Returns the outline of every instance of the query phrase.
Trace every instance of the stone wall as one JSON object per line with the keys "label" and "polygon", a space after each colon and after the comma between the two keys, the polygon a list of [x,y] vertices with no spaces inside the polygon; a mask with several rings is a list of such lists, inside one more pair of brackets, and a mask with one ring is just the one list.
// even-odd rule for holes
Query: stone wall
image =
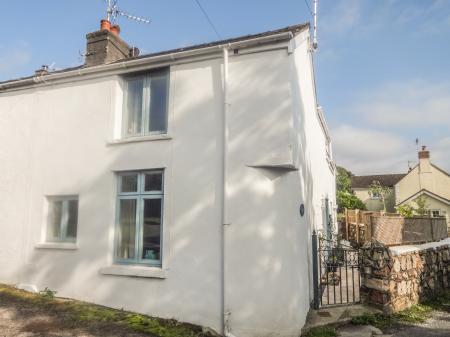
{"label": "stone wall", "polygon": [[387,247],[377,242],[367,243],[362,250],[362,257],[363,269],[361,275],[361,298],[364,303],[378,307],[386,313],[391,313],[403,310],[423,300],[428,299],[450,289],[450,238],[445,240],[416,246],[409,246]]}

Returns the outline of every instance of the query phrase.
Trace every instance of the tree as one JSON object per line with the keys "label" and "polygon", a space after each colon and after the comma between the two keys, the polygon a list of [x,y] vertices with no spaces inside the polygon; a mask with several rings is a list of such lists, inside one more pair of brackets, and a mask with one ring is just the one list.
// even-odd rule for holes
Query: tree
{"label": "tree", "polygon": [[410,204],[404,204],[397,207],[397,212],[401,215],[406,218],[410,218],[414,216],[414,215],[419,216],[427,216],[428,214],[428,208],[427,199],[426,197],[422,195],[415,199],[414,198],[414,203],[418,206],[416,207],[415,207]]}
{"label": "tree", "polygon": [[338,206],[338,212],[342,213],[346,209],[358,209],[365,210],[366,208],[364,202],[355,195],[351,189],[351,179],[352,173],[342,167],[337,166],[337,172],[336,181],[337,193],[336,198]]}
{"label": "tree", "polygon": [[342,191],[351,192],[351,176],[352,176],[351,172],[347,171],[345,168],[337,166],[337,172],[336,181],[337,191]]}
{"label": "tree", "polygon": [[337,197],[338,211],[343,213],[344,209],[357,209],[364,210],[367,208],[366,207],[362,200],[352,193],[345,191],[339,191],[337,193]]}
{"label": "tree", "polygon": [[386,201],[387,196],[391,194],[392,192],[391,188],[384,186],[378,181],[373,181],[373,182],[369,187],[369,192],[372,197],[379,197],[382,202],[384,212],[387,212]]}

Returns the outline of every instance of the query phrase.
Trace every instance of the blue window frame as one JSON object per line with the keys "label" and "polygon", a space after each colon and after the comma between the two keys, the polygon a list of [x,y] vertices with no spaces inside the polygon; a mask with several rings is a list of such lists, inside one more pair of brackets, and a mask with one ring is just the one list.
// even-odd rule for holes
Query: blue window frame
{"label": "blue window frame", "polygon": [[135,171],[118,173],[118,189],[117,208],[115,261],[118,263],[124,263],[145,264],[155,266],[161,266],[162,256],[162,243],[164,184],[164,174],[163,170],[148,170],[144,171]]}

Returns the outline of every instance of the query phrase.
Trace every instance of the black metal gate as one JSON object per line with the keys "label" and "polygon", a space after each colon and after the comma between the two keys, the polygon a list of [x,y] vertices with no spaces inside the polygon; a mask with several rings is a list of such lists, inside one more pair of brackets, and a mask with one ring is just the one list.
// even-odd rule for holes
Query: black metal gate
{"label": "black metal gate", "polygon": [[336,240],[331,240],[322,237],[318,237],[314,231],[313,236],[313,251],[314,295],[314,308],[319,309],[320,307],[342,305],[355,304],[360,302],[360,291],[361,281],[360,277],[361,261],[359,250],[350,246],[343,245]]}

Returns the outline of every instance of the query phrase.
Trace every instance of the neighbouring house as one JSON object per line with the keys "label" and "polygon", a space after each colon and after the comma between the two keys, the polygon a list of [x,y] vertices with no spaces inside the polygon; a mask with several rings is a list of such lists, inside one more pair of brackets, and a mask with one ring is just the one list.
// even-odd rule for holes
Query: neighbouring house
{"label": "neighbouring house", "polygon": [[102,29],[87,35],[86,63],[81,66],[52,72],[45,67],[32,76],[0,83],[0,281],[31,290],[48,288],[57,291],[58,295],[201,325],[226,335],[244,337],[298,337],[313,299],[311,234],[313,229],[324,230],[335,212],[335,168],[332,158],[331,141],[322,111],[317,104],[309,24],[303,24],[265,33],[140,56],[118,34],[118,28],[103,20]]}
{"label": "neighbouring house", "polygon": [[373,211],[375,212],[384,210],[384,206],[380,195],[375,195],[370,191],[370,187],[375,181],[379,182],[381,186],[387,187],[392,191],[385,198],[387,212],[395,212],[395,191],[394,187],[397,182],[404,178],[406,174],[385,174],[383,175],[377,175],[355,176],[351,176],[351,187],[357,197],[363,201],[368,211]]}
{"label": "neighbouring house", "polygon": [[419,158],[419,163],[403,178],[395,184],[396,198],[396,202],[397,206],[409,204],[417,208],[416,199],[422,196],[426,202],[426,207],[431,217],[446,217],[448,226],[450,229],[450,175],[446,172],[432,163],[430,160],[430,152],[424,146],[418,154]]}

